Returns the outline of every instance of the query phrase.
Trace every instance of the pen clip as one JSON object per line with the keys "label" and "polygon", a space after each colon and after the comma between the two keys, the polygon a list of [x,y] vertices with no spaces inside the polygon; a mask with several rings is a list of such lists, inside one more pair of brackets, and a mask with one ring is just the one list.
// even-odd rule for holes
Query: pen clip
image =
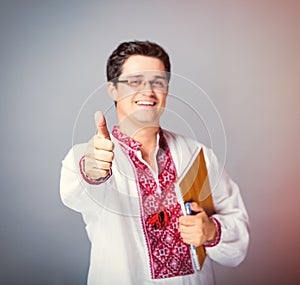
{"label": "pen clip", "polygon": [[[192,245],[190,245],[191,252],[191,256],[193,261],[193,263],[197,271],[201,270],[200,269],[199,261],[198,260],[198,256],[196,251],[196,247]],[[185,205],[186,213],[187,215],[191,215],[192,213],[190,202],[186,202]]]}
{"label": "pen clip", "polygon": [[192,214],[191,205],[190,207],[190,202],[186,202],[185,205],[186,213],[187,215],[191,215]]}

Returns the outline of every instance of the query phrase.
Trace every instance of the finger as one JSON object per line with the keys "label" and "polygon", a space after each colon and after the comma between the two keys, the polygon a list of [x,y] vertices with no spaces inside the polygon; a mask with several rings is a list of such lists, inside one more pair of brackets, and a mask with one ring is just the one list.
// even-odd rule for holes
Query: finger
{"label": "finger", "polygon": [[185,243],[193,245],[198,246],[204,242],[204,232],[202,231],[192,231],[192,233],[189,229],[189,231],[180,231],[180,235],[182,239]]}
{"label": "finger", "polygon": [[112,163],[103,161],[97,161],[96,164],[97,165],[96,168],[102,170],[110,170],[110,169],[112,165]]}
{"label": "finger", "polygon": [[112,166],[112,161],[95,160],[94,158],[91,158],[87,156],[85,157],[86,163],[86,165],[90,168],[100,169],[103,170],[109,170]]}
{"label": "finger", "polygon": [[179,225],[182,226],[195,226],[195,225],[197,221],[197,217],[195,216],[181,216],[179,219]]}
{"label": "finger", "polygon": [[94,171],[102,171],[106,172],[110,170],[112,165],[112,163],[111,162],[99,161],[92,158],[90,158],[86,156],[85,159],[85,172]]}
{"label": "finger", "polygon": [[180,232],[181,237],[186,240],[195,240],[197,235],[198,234],[187,232]]}
{"label": "finger", "polygon": [[190,244],[195,243],[196,240],[199,239],[199,236],[193,232],[184,232],[180,231],[180,235],[184,242]]}
{"label": "finger", "polygon": [[110,141],[110,136],[109,132],[107,128],[106,120],[102,112],[101,111],[97,111],[95,114],[95,122],[98,132],[98,136],[100,136],[102,138],[109,139]]}
{"label": "finger", "polygon": [[108,151],[112,151],[114,149],[114,145],[112,141],[109,139],[99,138],[99,137],[97,134],[93,139],[93,144],[94,148],[99,149],[107,150]]}
{"label": "finger", "polygon": [[109,171],[108,170],[92,169],[88,170],[90,171],[86,171],[86,175],[90,178],[97,180],[98,179],[106,177],[109,173]]}
{"label": "finger", "polygon": [[197,229],[195,225],[189,226],[184,225],[180,225],[179,230],[180,233],[190,235],[188,234],[192,234],[197,231]]}
{"label": "finger", "polygon": [[197,239],[193,237],[182,237],[183,242],[187,244],[192,245],[197,247],[201,245],[202,244],[204,243],[200,241],[202,240],[201,239]]}
{"label": "finger", "polygon": [[114,153],[112,151],[100,150],[95,149],[91,152],[93,153],[87,153],[86,156],[97,161],[99,161],[112,162],[114,157]]}
{"label": "finger", "polygon": [[98,179],[98,178],[107,176],[109,172],[109,169],[103,168],[102,167],[106,165],[102,165],[102,162],[98,162],[93,159],[86,157],[85,158],[85,172],[87,176],[94,179]]}

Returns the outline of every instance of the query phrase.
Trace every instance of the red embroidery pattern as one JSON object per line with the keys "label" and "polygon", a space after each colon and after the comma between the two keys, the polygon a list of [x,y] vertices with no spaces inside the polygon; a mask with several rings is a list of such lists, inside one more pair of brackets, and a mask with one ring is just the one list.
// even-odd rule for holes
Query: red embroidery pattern
{"label": "red embroidery pattern", "polygon": [[189,246],[184,243],[181,238],[178,229],[178,220],[182,213],[180,205],[177,200],[174,184],[177,176],[176,169],[168,146],[163,136],[162,129],[160,132],[159,150],[157,156],[157,160],[159,173],[156,179],[147,165],[138,159],[136,152],[142,145],[121,133],[118,128],[115,127],[112,134],[120,141],[123,151],[128,154],[135,168],[140,197],[141,215],[143,228],[147,244],[150,261],[151,275],[152,279],[159,279],[185,275],[194,273],[190,253]]}

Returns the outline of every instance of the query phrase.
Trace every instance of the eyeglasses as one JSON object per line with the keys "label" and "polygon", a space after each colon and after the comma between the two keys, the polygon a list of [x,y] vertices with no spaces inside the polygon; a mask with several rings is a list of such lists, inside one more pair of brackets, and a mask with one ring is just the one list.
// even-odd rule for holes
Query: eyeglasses
{"label": "eyeglasses", "polygon": [[152,80],[145,80],[143,76],[132,76],[127,79],[121,80],[117,80],[114,82],[119,83],[124,83],[128,85],[130,87],[135,90],[141,90],[149,81],[152,90],[160,92],[166,92],[168,88],[168,82],[166,78],[162,76],[154,76],[156,77]]}

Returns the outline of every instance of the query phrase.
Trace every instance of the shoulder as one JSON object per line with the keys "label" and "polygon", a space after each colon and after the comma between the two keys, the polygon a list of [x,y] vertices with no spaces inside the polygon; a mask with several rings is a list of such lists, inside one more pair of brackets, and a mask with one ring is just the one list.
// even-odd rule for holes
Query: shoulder
{"label": "shoulder", "polygon": [[172,132],[168,130],[163,129],[163,134],[167,141],[173,156],[178,158],[179,164],[183,164],[185,166],[190,163],[192,158],[202,149],[204,154],[206,164],[209,170],[214,164],[215,167],[218,162],[215,154],[211,148],[193,138],[183,135]]}
{"label": "shoulder", "polygon": [[179,175],[192,163],[197,155],[200,151],[202,149],[204,153],[206,163],[209,167],[211,158],[210,149],[203,144],[192,138],[184,135],[175,133],[164,129],[163,134],[166,140],[169,147]]}
{"label": "shoulder", "polygon": [[183,142],[196,143],[197,141],[187,136],[170,131],[166,129],[162,129],[164,137],[168,140],[167,141],[182,143]]}
{"label": "shoulder", "polygon": [[184,152],[188,151],[192,153],[197,149],[201,148],[205,150],[205,153],[209,148],[207,147],[203,144],[195,139],[181,134],[175,133],[165,129],[163,129],[163,133],[170,147],[171,148],[176,147],[174,148],[180,149]]}

